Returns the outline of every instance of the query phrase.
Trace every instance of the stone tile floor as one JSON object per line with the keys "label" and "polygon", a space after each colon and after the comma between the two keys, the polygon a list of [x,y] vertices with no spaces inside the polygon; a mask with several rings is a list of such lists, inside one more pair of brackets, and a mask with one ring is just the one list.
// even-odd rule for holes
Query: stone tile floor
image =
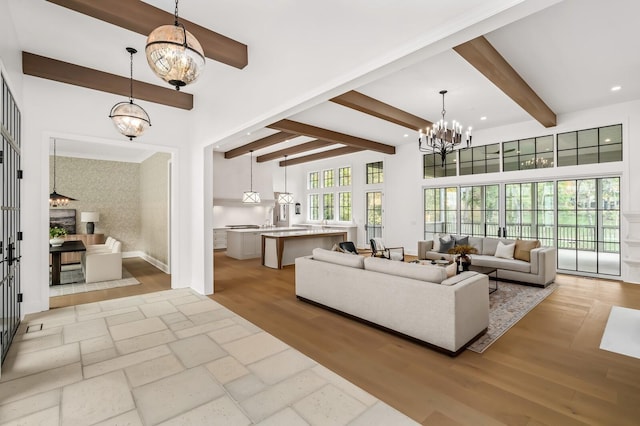
{"label": "stone tile floor", "polygon": [[29,315],[23,321],[1,370],[0,381],[0,424],[5,425],[278,425],[394,425],[415,424],[411,419],[215,302],[188,289],[178,289],[82,305]]}

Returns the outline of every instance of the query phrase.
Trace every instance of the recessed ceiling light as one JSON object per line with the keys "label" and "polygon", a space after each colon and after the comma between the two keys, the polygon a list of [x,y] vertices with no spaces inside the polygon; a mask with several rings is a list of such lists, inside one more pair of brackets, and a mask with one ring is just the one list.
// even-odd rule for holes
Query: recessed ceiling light
{"label": "recessed ceiling light", "polygon": [[613,86],[611,89],[611,91],[617,91],[621,90],[621,86]]}
{"label": "recessed ceiling light", "polygon": [[409,135],[405,133],[403,136],[405,138],[409,137]]}
{"label": "recessed ceiling light", "polygon": [[611,139],[610,138],[606,138],[605,141],[606,142],[611,142]]}
{"label": "recessed ceiling light", "polygon": [[251,132],[247,132],[246,134],[247,136],[251,135]]}
{"label": "recessed ceiling light", "polygon": [[487,119],[487,117],[485,116],[483,116],[479,119],[483,121]]}

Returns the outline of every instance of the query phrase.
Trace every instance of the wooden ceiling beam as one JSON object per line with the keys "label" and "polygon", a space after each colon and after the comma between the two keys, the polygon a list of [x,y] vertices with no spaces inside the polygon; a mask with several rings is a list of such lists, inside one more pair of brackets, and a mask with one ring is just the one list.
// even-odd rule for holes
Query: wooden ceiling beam
{"label": "wooden ceiling beam", "polygon": [[[347,146],[312,154],[305,156],[299,157],[292,159],[287,159],[286,164],[288,166],[329,158],[345,155],[362,151],[366,149],[351,146]],[[280,161],[279,164],[280,167],[284,167],[284,161]]]}
{"label": "wooden ceiling beam", "polygon": [[395,154],[396,150],[394,146],[388,145],[365,139],[302,123],[286,119],[284,119],[266,127],[303,136],[307,136],[331,142],[359,148],[366,150],[370,150],[388,154]]}
{"label": "wooden ceiling beam", "polygon": [[226,152],[224,153],[225,159],[229,159],[237,157],[253,151],[271,146],[285,141],[293,138],[297,137],[297,135],[285,132],[279,132],[274,134],[239,147]]}
{"label": "wooden ceiling beam", "polygon": [[310,141],[311,142],[304,143],[291,147],[276,151],[263,155],[257,157],[256,160],[258,163],[270,161],[275,159],[284,157],[286,155],[293,155],[298,154],[316,149],[323,148],[328,146],[335,145],[333,142],[323,141],[320,140]]}
{"label": "wooden ceiling beam", "polygon": [[[123,96],[128,98],[130,94],[130,78],[112,74],[41,56],[26,52],[22,52],[22,62],[23,74],[65,83]],[[133,80],[133,92],[135,100],[142,100],[188,110],[193,109],[193,95],[140,81]]]}
{"label": "wooden ceiling beam", "polygon": [[453,49],[485,76],[536,120],[546,127],[555,127],[557,122],[556,115],[491,44],[484,36],[481,36],[457,46]]}
{"label": "wooden ceiling beam", "polygon": [[420,117],[414,115],[373,98],[353,90],[331,99],[332,102],[336,103],[399,125],[417,131],[432,127],[433,123]]}
{"label": "wooden ceiling beam", "polygon": [[[107,1],[85,0],[47,0],[47,1],[140,34],[147,36],[156,28],[162,25],[170,25],[174,23],[174,15],[166,12],[140,0],[111,0]],[[180,21],[190,33],[192,33],[202,46],[206,57],[221,62],[242,70],[248,63],[248,53],[246,45],[184,19],[180,18]]]}

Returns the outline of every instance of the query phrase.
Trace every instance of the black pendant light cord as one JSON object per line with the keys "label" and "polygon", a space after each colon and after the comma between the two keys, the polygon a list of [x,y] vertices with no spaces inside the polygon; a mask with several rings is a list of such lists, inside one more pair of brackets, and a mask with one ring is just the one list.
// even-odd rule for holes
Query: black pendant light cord
{"label": "black pendant light cord", "polygon": [[127,47],[126,49],[130,54],[130,103],[133,104],[133,54],[137,53],[136,49],[131,47]]}
{"label": "black pendant light cord", "polygon": [[175,18],[175,26],[177,26],[179,25],[178,20],[178,0],[176,0],[175,3],[175,10],[174,14]]}
{"label": "black pendant light cord", "polygon": [[253,150],[250,150],[250,184],[250,191],[253,192],[252,187],[252,156]]}
{"label": "black pendant light cord", "polygon": [[287,155],[285,155],[284,158],[285,177],[285,193],[287,193],[287,162],[286,164],[287,159]]}

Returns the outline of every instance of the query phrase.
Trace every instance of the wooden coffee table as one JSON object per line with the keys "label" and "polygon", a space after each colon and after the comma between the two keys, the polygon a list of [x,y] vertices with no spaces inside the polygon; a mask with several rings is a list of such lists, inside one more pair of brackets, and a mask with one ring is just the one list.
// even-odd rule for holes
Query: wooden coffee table
{"label": "wooden coffee table", "polygon": [[498,290],[498,283],[497,268],[493,267],[480,266],[470,265],[469,267],[469,271],[474,271],[488,276],[491,278],[490,274],[494,274],[493,279],[495,286],[493,287],[489,286],[489,292],[490,294]]}

